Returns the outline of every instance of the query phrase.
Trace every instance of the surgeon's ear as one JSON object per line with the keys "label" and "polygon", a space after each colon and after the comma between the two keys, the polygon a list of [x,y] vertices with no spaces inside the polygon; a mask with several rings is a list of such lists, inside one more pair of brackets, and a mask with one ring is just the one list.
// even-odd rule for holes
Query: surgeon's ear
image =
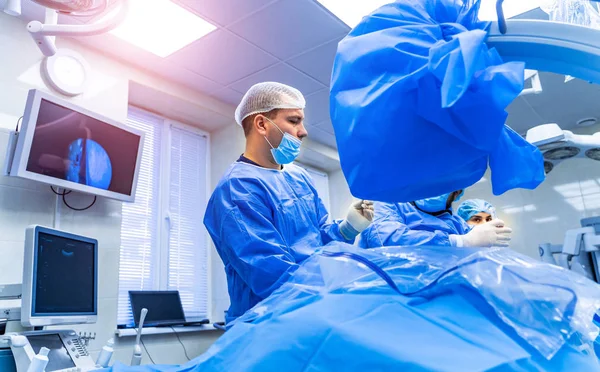
{"label": "surgeon's ear", "polygon": [[254,121],[254,127],[258,133],[262,136],[266,136],[267,132],[266,127],[266,120],[264,116],[260,114],[259,114],[255,116]]}

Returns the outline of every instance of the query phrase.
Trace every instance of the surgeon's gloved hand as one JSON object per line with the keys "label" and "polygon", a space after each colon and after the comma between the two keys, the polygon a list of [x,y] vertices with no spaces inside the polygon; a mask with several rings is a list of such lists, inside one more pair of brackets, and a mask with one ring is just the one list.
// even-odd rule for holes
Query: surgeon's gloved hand
{"label": "surgeon's gloved hand", "polygon": [[496,219],[484,224],[475,226],[471,231],[464,235],[451,235],[450,238],[452,244],[458,247],[508,247],[511,237],[512,229],[506,227],[503,221],[499,219]]}
{"label": "surgeon's gloved hand", "polygon": [[372,201],[360,200],[351,204],[350,206],[345,220],[340,223],[340,233],[348,240],[352,240],[359,234],[369,226],[373,219],[374,215],[374,205]]}

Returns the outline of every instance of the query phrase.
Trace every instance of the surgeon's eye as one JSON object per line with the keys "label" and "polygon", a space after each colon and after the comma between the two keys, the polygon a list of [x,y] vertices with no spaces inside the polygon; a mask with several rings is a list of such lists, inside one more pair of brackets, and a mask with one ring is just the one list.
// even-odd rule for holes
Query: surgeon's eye
{"label": "surgeon's eye", "polygon": [[287,119],[289,123],[291,123],[293,125],[298,125],[302,123],[302,119],[298,117],[292,117]]}

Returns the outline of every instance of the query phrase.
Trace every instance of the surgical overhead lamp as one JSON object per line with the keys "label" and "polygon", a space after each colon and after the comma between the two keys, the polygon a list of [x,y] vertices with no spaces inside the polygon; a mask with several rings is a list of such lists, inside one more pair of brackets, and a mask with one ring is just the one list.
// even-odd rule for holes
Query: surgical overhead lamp
{"label": "surgical overhead lamp", "polygon": [[[46,8],[44,23],[35,20],[28,23],[27,29],[38,47],[45,57],[42,63],[42,76],[51,88],[64,95],[75,96],[83,93],[86,86],[86,77],[89,69],[88,65],[81,55],[71,50],[57,50],[55,36],[77,37],[84,36],[94,36],[109,32],[119,26],[126,16],[129,8],[129,0],[30,0]],[[105,13],[109,6],[118,3],[118,9],[103,17],[99,21],[88,24],[75,25],[71,24],[58,24],[58,14],[65,14],[73,16],[92,16]],[[16,16],[20,15],[21,7],[21,0],[7,0],[4,12]]]}

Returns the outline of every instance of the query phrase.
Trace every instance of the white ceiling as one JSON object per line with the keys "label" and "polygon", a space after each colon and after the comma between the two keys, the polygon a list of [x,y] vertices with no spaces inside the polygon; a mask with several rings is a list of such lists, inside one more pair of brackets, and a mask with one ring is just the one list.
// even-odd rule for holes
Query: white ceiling
{"label": "white ceiling", "polygon": [[565,83],[565,76],[551,73],[541,73],[540,78],[543,90],[540,95],[527,95],[518,97],[507,109],[509,114],[507,124],[522,135],[530,128],[537,125],[548,123],[557,123],[563,129],[573,129],[577,121],[583,118],[590,117],[600,118],[600,85],[593,84],[577,79]]}
{"label": "white ceiling", "polygon": [[[336,144],[329,116],[328,89],[331,69],[338,43],[350,29],[315,0],[172,0],[217,26],[216,30],[164,59],[135,47],[109,34],[86,38],[86,44],[133,65],[194,89],[236,106],[243,94],[252,84],[262,81],[277,81],[297,87],[304,93],[307,99],[306,116],[310,139],[335,148]],[[518,98],[509,108],[508,124],[521,134],[534,125],[555,121],[565,129],[571,128],[578,119],[590,116],[600,117],[600,87],[577,80],[564,84],[564,76],[542,73],[543,94]],[[25,19],[42,18],[44,9],[28,0],[23,0]],[[518,18],[539,18],[546,15],[538,10],[523,15]],[[61,21],[73,22],[63,17]]]}
{"label": "white ceiling", "polygon": [[[309,136],[313,139],[331,147],[336,146],[328,108],[328,89],[331,69],[338,42],[349,32],[349,27],[332,15],[315,0],[170,0],[201,16],[218,27],[215,31],[163,59],[133,46],[110,34],[86,38],[85,43],[112,56],[236,106],[243,94],[251,85],[263,81],[277,81],[291,85],[302,91],[308,102],[306,112]],[[23,0],[24,15],[26,19],[43,19],[43,9],[29,0]],[[74,22],[62,16],[61,22]]]}

